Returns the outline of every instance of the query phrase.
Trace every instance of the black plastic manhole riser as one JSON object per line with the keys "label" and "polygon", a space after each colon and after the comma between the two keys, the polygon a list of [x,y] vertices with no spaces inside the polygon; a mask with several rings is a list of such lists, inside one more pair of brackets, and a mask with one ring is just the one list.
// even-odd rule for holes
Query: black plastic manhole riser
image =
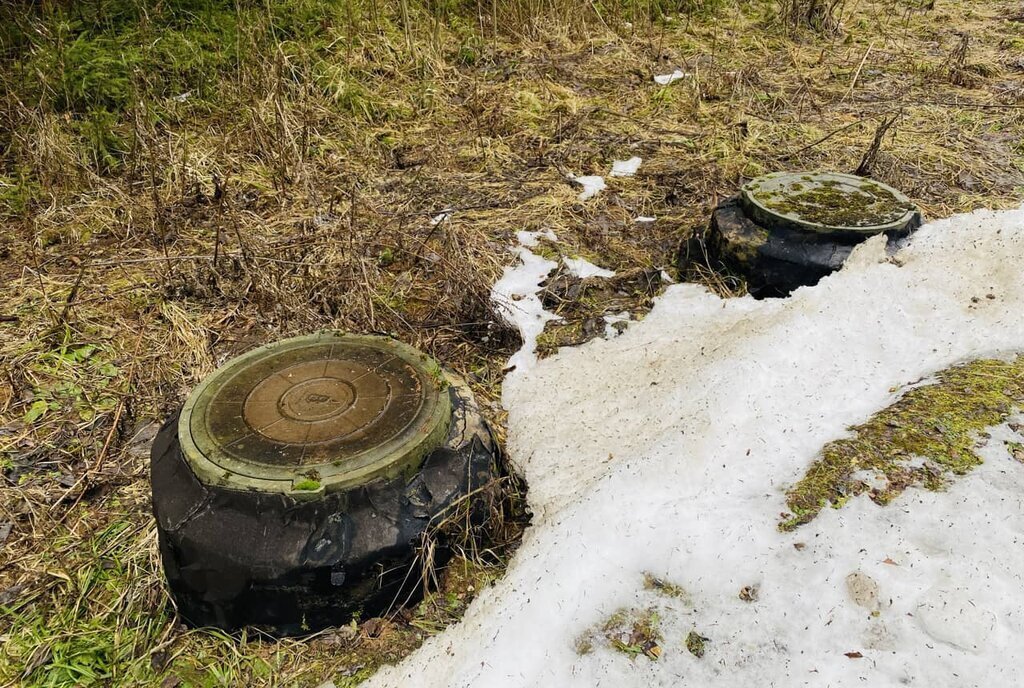
{"label": "black plastic manhole riser", "polygon": [[680,246],[679,266],[684,272],[691,261],[705,255],[712,260],[712,267],[722,267],[745,276],[751,294],[757,297],[784,296],[801,286],[811,286],[841,266],[856,245],[874,235],[883,234],[889,239],[890,249],[896,249],[895,242],[916,230],[922,223],[920,212],[904,194],[880,182],[850,175],[828,172],[795,172],[764,175],[745,184],[738,195],[723,202],[715,210],[706,233]]}
{"label": "black plastic manhole riser", "polygon": [[168,583],[184,618],[194,624],[233,629],[252,624],[277,633],[294,634],[345,621],[353,612],[378,612],[394,601],[408,576],[414,545],[438,514],[491,479],[495,446],[466,386],[421,352],[392,339],[326,332],[270,344],[228,361],[196,389],[154,442],[152,472],[154,510]]}

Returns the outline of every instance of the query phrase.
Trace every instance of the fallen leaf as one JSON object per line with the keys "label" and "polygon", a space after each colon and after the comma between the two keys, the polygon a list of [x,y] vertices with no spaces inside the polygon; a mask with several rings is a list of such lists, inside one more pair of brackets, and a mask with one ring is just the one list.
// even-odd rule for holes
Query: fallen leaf
{"label": "fallen leaf", "polygon": [[863,657],[863,655],[859,652],[853,651],[855,652],[849,652],[845,653],[845,656],[852,659],[858,659]]}

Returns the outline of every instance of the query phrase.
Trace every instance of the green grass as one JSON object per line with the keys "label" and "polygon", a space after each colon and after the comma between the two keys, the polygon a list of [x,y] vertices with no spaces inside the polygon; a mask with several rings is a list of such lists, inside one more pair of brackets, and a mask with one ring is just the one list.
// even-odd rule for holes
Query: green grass
{"label": "green grass", "polygon": [[577,639],[575,648],[578,654],[585,655],[593,651],[595,642],[601,642],[632,659],[643,656],[656,661],[662,654],[661,644],[663,637],[660,629],[661,621],[659,614],[653,609],[624,609],[614,612],[596,628]]}
{"label": "green grass", "polygon": [[[63,526],[48,535],[48,545],[35,562],[38,578],[30,592],[0,608],[0,627],[6,640],[0,647],[0,684],[40,688],[122,685],[202,687],[231,687],[249,685],[314,686],[331,677],[340,688],[357,685],[382,664],[395,661],[420,644],[425,637],[439,632],[459,618],[476,594],[500,575],[500,567],[486,566],[457,557],[443,573],[440,590],[430,594],[409,612],[409,622],[379,621],[371,637],[357,622],[312,640],[293,639],[280,641],[258,635],[224,633],[214,629],[182,630],[168,605],[155,560],[155,529],[142,512],[144,495],[133,491],[132,497],[106,505],[105,512],[83,512],[75,526]],[[81,530],[94,518],[110,520],[83,537]]]}

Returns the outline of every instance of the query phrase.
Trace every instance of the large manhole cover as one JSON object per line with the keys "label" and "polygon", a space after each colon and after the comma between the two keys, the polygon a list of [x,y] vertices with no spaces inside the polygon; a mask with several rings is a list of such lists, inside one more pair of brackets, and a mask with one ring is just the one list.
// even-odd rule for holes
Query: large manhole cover
{"label": "large manhole cover", "polygon": [[255,350],[232,361],[216,372],[193,393],[183,409],[178,430],[184,452],[197,474],[222,485],[273,491],[308,491],[314,482],[325,490],[346,488],[380,476],[391,476],[413,469],[421,458],[444,441],[451,417],[451,402],[439,388],[447,384],[436,363],[417,351],[394,340],[370,337],[319,335],[290,340]]}
{"label": "large manhole cover", "polygon": [[680,246],[679,267],[684,273],[694,260],[710,260],[712,268],[741,273],[754,297],[784,296],[800,286],[811,286],[841,266],[857,244],[874,235],[886,234],[893,249],[896,241],[910,234],[921,225],[921,213],[903,193],[877,181],[834,172],[771,173],[746,183],[738,195],[723,202],[715,209],[708,230]]}
{"label": "large manhole cover", "polygon": [[438,517],[486,483],[493,475],[495,446],[466,386],[426,355],[393,339],[328,332],[274,343],[230,360],[194,390],[177,416],[164,427],[154,444],[152,470],[154,508],[166,574],[178,607],[187,622],[232,629],[251,624],[280,634],[293,634],[344,622],[354,614],[378,614],[403,595],[403,584],[420,580],[410,569],[418,541]]}

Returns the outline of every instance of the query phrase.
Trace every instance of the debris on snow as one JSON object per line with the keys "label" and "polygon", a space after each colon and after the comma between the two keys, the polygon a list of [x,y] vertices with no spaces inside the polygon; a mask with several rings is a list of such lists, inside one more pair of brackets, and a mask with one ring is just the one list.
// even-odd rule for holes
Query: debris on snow
{"label": "debris on snow", "polygon": [[573,258],[563,257],[563,261],[566,267],[572,275],[583,279],[591,277],[609,278],[615,276],[615,272],[598,266],[581,257]]}
{"label": "debris on snow", "polygon": [[738,595],[739,599],[745,602],[753,602],[757,601],[759,592],[759,585],[749,585],[742,587]]}
{"label": "debris on snow", "polygon": [[710,639],[694,631],[690,631],[685,640],[685,646],[690,653],[698,659],[704,657],[706,650],[706,644]]}
{"label": "debris on snow", "polygon": [[614,161],[611,169],[610,176],[615,177],[631,177],[636,173],[643,159],[635,156],[623,161],[618,160]]}
{"label": "debris on snow", "polygon": [[874,612],[879,610],[879,588],[877,582],[870,576],[862,572],[858,571],[849,574],[846,578],[846,584],[849,595],[853,602],[859,606]]}
{"label": "debris on snow", "polygon": [[[787,487],[800,479],[826,445],[896,401],[895,391],[960,362],[1024,351],[1024,286],[1017,257],[1024,254],[1023,210],[1001,212],[981,211],[928,224],[900,251],[899,262],[853,261],[814,287],[798,289],[786,300],[721,299],[693,284],[671,285],[649,314],[613,340],[595,339],[508,374],[502,400],[509,413],[507,452],[529,485],[533,524],[503,578],[481,592],[460,622],[429,641],[398,665],[380,670],[366,686],[513,688],[523,686],[676,686],[682,674],[692,684],[711,688],[741,685],[1013,685],[1024,657],[1021,602],[1024,466],[1007,458],[1008,429],[989,429],[993,440],[976,451],[983,462],[939,492],[910,487],[885,506],[853,498],[840,509],[825,509],[795,534],[776,529]],[[686,588],[693,605],[666,598],[658,610],[663,652],[657,661],[633,661],[601,643],[581,657],[574,640],[617,610],[646,605],[645,571]],[[851,601],[846,578],[857,571],[876,582],[883,611],[877,617]],[[712,638],[702,662],[686,651],[686,638],[705,629]],[[755,584],[761,590],[756,605],[738,598],[736,591]],[[970,303],[979,291],[999,297]]]}

